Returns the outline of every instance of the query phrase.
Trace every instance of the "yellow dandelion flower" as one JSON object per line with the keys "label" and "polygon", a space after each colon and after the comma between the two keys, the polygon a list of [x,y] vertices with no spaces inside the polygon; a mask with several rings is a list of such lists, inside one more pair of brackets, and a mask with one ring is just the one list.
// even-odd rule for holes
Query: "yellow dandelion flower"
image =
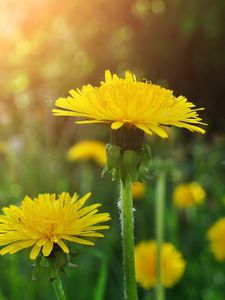
{"label": "yellow dandelion flower", "polygon": [[50,255],[54,246],[60,247],[65,253],[69,253],[67,242],[72,242],[85,245],[94,245],[94,243],[85,238],[90,238],[103,237],[103,235],[96,231],[110,228],[108,226],[98,225],[98,223],[109,221],[110,217],[108,213],[98,213],[98,208],[102,205],[98,203],[83,208],[85,203],[92,193],[88,193],[80,198],[75,193],[72,197],[67,193],[61,193],[57,198],[55,194],[41,194],[36,198],[32,199],[26,195],[20,207],[11,205],[2,209],[4,214],[0,216],[0,246],[6,246],[0,252],[1,256],[7,253],[13,254],[25,248],[33,247],[30,253],[30,259],[34,260],[41,251],[46,258]]}
{"label": "yellow dandelion flower", "polygon": [[108,70],[105,73],[105,81],[102,81],[99,87],[94,87],[89,84],[84,86],[80,89],[70,91],[70,96],[66,98],[59,98],[54,104],[61,109],[53,109],[54,114],[60,116],[73,116],[87,119],[75,122],[80,124],[91,123],[107,123],[111,125],[111,128],[115,130],[120,128],[124,125],[137,128],[151,135],[153,132],[163,138],[169,137],[167,133],[162,127],[171,125],[186,128],[191,131],[196,131],[203,134],[206,131],[196,125],[205,123],[202,123],[197,111],[204,109],[202,108],[195,108],[195,105],[187,100],[184,96],[175,97],[172,91],[151,83],[137,81],[135,75],[127,71],[124,78],[120,78]]}
{"label": "yellow dandelion flower", "polygon": [[139,199],[143,197],[145,193],[146,189],[146,185],[145,183],[137,182],[135,183],[133,183],[132,188],[132,194],[134,199]]}
{"label": "yellow dandelion flower", "polygon": [[216,259],[216,260],[221,261],[225,260],[225,217],[224,217],[215,222],[208,231],[208,239],[210,240],[211,244],[210,243],[210,248],[214,255]]}
{"label": "yellow dandelion flower", "polygon": [[173,201],[177,208],[183,208],[194,207],[195,205],[202,204],[205,200],[206,195],[205,191],[201,185],[196,182],[192,182],[192,183],[181,184],[176,187],[173,194]]}
{"label": "yellow dandelion flower", "polygon": [[68,154],[67,156],[70,161],[85,160],[91,159],[95,161],[98,165],[104,166],[106,163],[106,153],[105,144],[101,142],[93,140],[86,140],[76,144],[68,150]]}
{"label": "yellow dandelion flower", "polygon": [[[156,286],[157,280],[156,270],[157,260],[157,246],[155,241],[141,241],[135,248],[135,258],[136,280],[141,286],[146,289]],[[164,243],[161,250],[162,274],[162,282],[165,287],[172,287],[176,282],[180,280],[184,272],[186,264],[182,257],[181,253],[170,243]]]}

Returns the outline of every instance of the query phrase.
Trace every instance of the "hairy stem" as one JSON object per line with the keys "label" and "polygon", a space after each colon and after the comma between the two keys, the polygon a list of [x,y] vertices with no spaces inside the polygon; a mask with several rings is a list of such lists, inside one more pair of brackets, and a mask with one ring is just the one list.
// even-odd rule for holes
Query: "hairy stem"
{"label": "hairy stem", "polygon": [[125,298],[127,300],[137,300],[137,288],[135,276],[134,250],[134,232],[133,211],[132,188],[132,183],[127,177],[123,182],[121,181],[121,228],[122,239],[123,249],[123,256],[124,278],[125,286],[124,290]]}
{"label": "hairy stem", "polygon": [[54,279],[53,284],[57,300],[67,300],[63,289],[61,281],[59,276],[57,276],[55,280]]}

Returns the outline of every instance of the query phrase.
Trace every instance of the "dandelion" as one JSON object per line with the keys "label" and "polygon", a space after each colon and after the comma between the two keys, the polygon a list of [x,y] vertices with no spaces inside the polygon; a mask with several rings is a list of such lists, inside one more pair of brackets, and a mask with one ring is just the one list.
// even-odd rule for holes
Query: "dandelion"
{"label": "dandelion", "polygon": [[173,201],[176,207],[178,208],[182,208],[193,207],[197,205],[202,204],[205,200],[206,193],[202,186],[199,183],[195,182],[190,182],[192,183],[181,184],[176,187],[173,194]]}
{"label": "dandelion", "polygon": [[144,196],[146,189],[146,185],[145,183],[137,182],[135,183],[133,183],[132,188],[132,194],[134,199],[140,199]]}
{"label": "dandelion", "polygon": [[210,240],[210,248],[214,255],[216,260],[220,261],[224,261],[225,259],[225,216],[214,223],[208,231],[207,235],[209,240]]}
{"label": "dandelion", "polygon": [[202,108],[195,108],[195,105],[187,100],[184,96],[175,97],[172,91],[151,83],[141,82],[137,81],[135,75],[128,71],[125,74],[125,78],[121,78],[107,70],[105,73],[105,81],[101,82],[100,87],[94,87],[90,85],[86,85],[79,89],[70,91],[70,96],[66,98],[59,98],[55,104],[60,109],[53,109],[54,114],[60,116],[73,116],[87,119],[75,122],[80,124],[97,123],[105,123],[110,124],[112,129],[116,130],[125,125],[128,127],[134,127],[141,130],[150,135],[153,132],[163,138],[169,137],[167,133],[162,127],[171,125],[186,128],[191,131],[196,131],[203,134],[206,131],[196,125],[200,124],[203,125],[197,111],[204,109]]}
{"label": "dandelion", "polygon": [[[132,182],[143,181],[150,167],[151,152],[149,147],[144,141],[144,133],[151,135],[154,133],[163,138],[167,138],[168,134],[163,126],[173,126],[185,128],[193,132],[204,134],[205,130],[198,126],[207,124],[202,123],[198,113],[202,108],[196,108],[194,104],[182,96],[175,97],[172,91],[151,83],[137,81],[135,75],[128,71],[125,73],[125,77],[121,78],[107,70],[105,73],[105,81],[102,81],[97,88],[89,84],[84,86],[80,89],[70,91],[70,97],[56,99],[55,104],[57,108],[53,109],[53,114],[57,116],[69,116],[81,118],[75,122],[79,124],[102,123],[111,127],[111,142],[106,146],[107,163],[104,172],[111,173],[114,180],[119,180],[121,185],[121,201],[120,205],[121,233],[123,245],[124,276],[125,282],[124,299],[137,300],[137,291],[135,277],[134,248],[134,239],[133,234],[134,230],[132,192]],[[165,180],[164,172],[160,172],[159,189],[160,201],[156,201],[162,209],[157,211],[161,212],[164,206],[163,202],[164,194],[163,188]],[[161,231],[163,227],[162,221],[163,217],[157,223],[160,223],[159,230],[157,234],[162,241],[163,234]],[[160,250],[161,242],[157,238],[158,250]],[[160,279],[157,286],[161,286]],[[157,266],[161,265],[159,259]]]}
{"label": "dandelion", "polygon": [[101,166],[104,166],[106,163],[106,157],[105,146],[106,145],[101,142],[93,140],[86,140],[76,144],[69,149],[67,157],[68,157],[68,160],[73,161],[79,161],[79,160],[83,161],[91,159]]}
{"label": "dandelion", "polygon": [[[141,241],[135,248],[135,259],[136,277],[137,281],[144,289],[149,289],[156,286],[157,282],[156,266],[157,264],[157,245],[155,241]],[[169,288],[176,284],[181,278],[184,272],[186,263],[182,257],[182,255],[172,244],[168,243],[163,243],[161,250],[161,264],[162,282],[163,286]]]}
{"label": "dandelion", "polygon": [[39,253],[46,257],[51,255],[55,248],[60,248],[65,254],[70,252],[68,242],[71,242],[84,245],[92,246],[95,244],[87,238],[98,238],[104,236],[97,231],[110,228],[106,225],[98,225],[111,219],[108,213],[98,213],[98,208],[102,205],[98,203],[85,207],[83,206],[91,194],[89,193],[80,198],[75,193],[72,197],[67,193],[62,193],[57,198],[55,194],[41,194],[36,198],[32,199],[26,195],[20,207],[11,205],[2,209],[4,214],[0,216],[0,246],[4,246],[0,252],[1,256],[7,253],[13,254],[23,249],[31,247],[30,258],[32,260],[36,259]]}

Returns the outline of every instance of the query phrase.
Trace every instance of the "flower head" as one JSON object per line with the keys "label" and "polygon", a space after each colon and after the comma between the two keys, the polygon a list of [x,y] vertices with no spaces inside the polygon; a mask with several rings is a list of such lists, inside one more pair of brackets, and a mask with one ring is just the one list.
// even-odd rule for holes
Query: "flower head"
{"label": "flower head", "polygon": [[0,252],[1,255],[8,253],[12,254],[26,248],[32,247],[30,254],[30,259],[35,259],[41,251],[44,256],[48,257],[51,253],[54,246],[59,247],[66,253],[70,253],[66,242],[72,242],[85,245],[94,245],[94,243],[85,238],[104,237],[101,233],[95,231],[106,229],[110,227],[97,224],[108,221],[110,217],[108,213],[98,213],[98,208],[102,204],[93,204],[86,207],[82,207],[90,196],[90,192],[80,198],[75,193],[72,197],[67,193],[61,193],[57,198],[55,194],[41,194],[36,198],[32,199],[26,195],[20,207],[11,205],[2,209],[4,214],[0,216],[0,246],[6,246]]}
{"label": "flower head", "polygon": [[225,217],[224,217],[215,222],[208,231],[208,239],[210,240],[211,244],[210,243],[210,248],[213,253],[215,257],[218,261],[222,261],[225,260]]}
{"label": "flower head", "polygon": [[205,191],[201,185],[196,182],[190,182],[192,183],[181,184],[176,187],[173,194],[173,201],[176,206],[176,207],[181,208],[194,207],[195,205],[202,204],[204,201],[206,196]]}
{"label": "flower head", "polygon": [[135,199],[139,199],[143,197],[145,193],[146,189],[146,185],[145,183],[137,182],[135,183],[133,183],[132,188],[132,194],[134,198]]}
{"label": "flower head", "polygon": [[203,134],[206,131],[196,125],[202,124],[197,111],[203,108],[196,109],[194,104],[190,102],[183,96],[175,97],[172,91],[151,83],[137,81],[135,75],[127,71],[124,78],[120,78],[115,74],[112,75],[108,69],[105,73],[105,81],[102,81],[99,87],[94,87],[90,85],[86,85],[79,89],[70,91],[70,96],[66,98],[59,98],[55,104],[60,109],[53,109],[54,115],[82,117],[87,120],[75,122],[80,124],[89,123],[106,123],[110,124],[112,129],[116,130],[125,125],[129,127],[134,127],[149,134],[155,133],[163,138],[169,137],[167,133],[162,127],[171,125],[186,128],[191,131],[196,131]]}
{"label": "flower head", "polygon": [[[142,287],[146,289],[156,286],[157,280],[156,270],[157,250],[156,241],[141,241],[135,248],[135,258],[136,278],[137,282],[139,282]],[[165,287],[172,287],[182,276],[184,272],[185,268],[185,262],[182,257],[181,253],[170,243],[164,243],[161,250],[162,272],[162,282]]]}
{"label": "flower head", "polygon": [[76,144],[68,150],[68,158],[70,161],[85,160],[91,159],[93,160],[100,165],[103,166],[106,164],[106,153],[105,144],[102,143],[98,141],[92,140],[86,140]]}

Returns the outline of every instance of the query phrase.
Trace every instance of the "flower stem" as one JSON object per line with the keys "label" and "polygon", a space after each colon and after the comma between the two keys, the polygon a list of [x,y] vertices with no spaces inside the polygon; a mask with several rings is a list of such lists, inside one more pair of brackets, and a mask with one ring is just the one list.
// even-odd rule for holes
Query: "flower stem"
{"label": "flower stem", "polygon": [[121,179],[121,217],[120,215],[121,221],[121,229],[123,248],[123,257],[124,275],[125,289],[124,287],[125,300],[138,300],[137,293],[137,288],[135,276],[134,252],[134,231],[133,212],[132,189],[132,182],[126,177],[123,183]]}
{"label": "flower stem", "polygon": [[164,300],[165,298],[165,293],[162,281],[161,252],[164,236],[164,220],[165,198],[165,193],[166,177],[166,173],[162,170],[158,176],[156,187],[156,211],[155,215],[156,221],[156,231],[157,253],[157,276],[156,295],[156,299],[159,300]]}
{"label": "flower stem", "polygon": [[57,300],[66,300],[66,298],[62,285],[61,281],[59,276],[57,276],[55,280],[54,279],[53,284]]}
{"label": "flower stem", "polygon": [[144,300],[148,300],[152,299],[152,297],[151,290],[148,290],[144,296]]}

